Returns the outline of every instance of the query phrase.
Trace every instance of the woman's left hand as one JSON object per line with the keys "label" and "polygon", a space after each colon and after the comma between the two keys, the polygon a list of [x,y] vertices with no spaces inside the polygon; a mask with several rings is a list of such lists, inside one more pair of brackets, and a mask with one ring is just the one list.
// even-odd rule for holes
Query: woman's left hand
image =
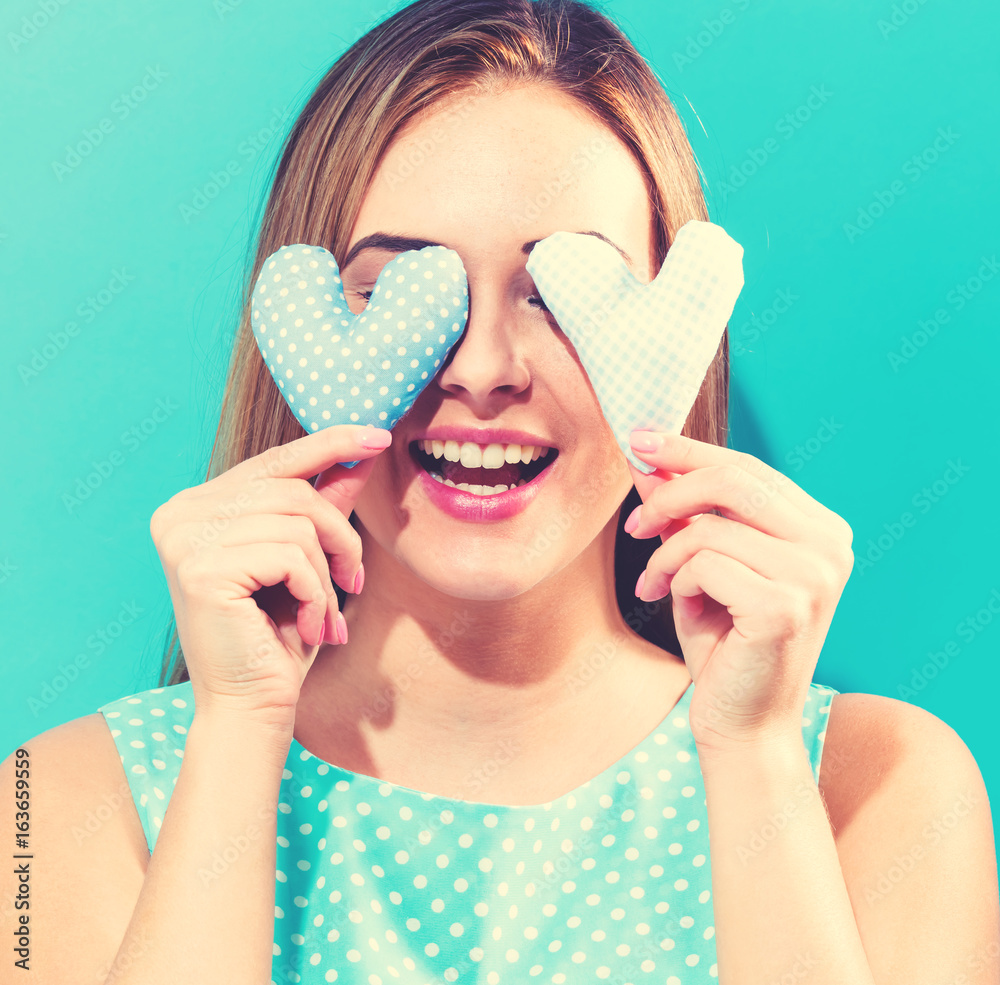
{"label": "woman's left hand", "polygon": [[688,716],[692,733],[699,748],[724,749],[761,738],[798,733],[809,686],[838,601],[853,568],[852,531],[844,519],[815,500],[788,478],[751,455],[684,436],[650,431],[634,431],[631,438],[650,437],[658,446],[646,452],[632,444],[637,456],[657,469],[648,476],[628,465],[641,500],[633,537],[662,536],[639,582],[639,597],[650,602],[671,593],[676,633],[695,686]]}

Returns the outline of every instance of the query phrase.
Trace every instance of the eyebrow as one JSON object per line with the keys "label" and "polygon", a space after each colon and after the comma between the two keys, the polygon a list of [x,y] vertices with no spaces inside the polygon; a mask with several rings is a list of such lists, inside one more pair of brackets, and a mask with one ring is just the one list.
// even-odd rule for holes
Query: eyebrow
{"label": "eyebrow", "polygon": [[[419,250],[429,246],[441,246],[442,244],[423,239],[391,234],[384,232],[376,232],[361,239],[350,249],[344,262],[341,266],[341,271],[347,268],[361,252],[367,249],[377,249],[400,253],[412,250]],[[628,253],[602,233],[595,231],[586,231],[579,234],[593,236],[607,243],[616,249],[628,264],[632,265],[632,260]],[[521,253],[528,256],[534,247],[541,240],[534,240],[522,244]]]}

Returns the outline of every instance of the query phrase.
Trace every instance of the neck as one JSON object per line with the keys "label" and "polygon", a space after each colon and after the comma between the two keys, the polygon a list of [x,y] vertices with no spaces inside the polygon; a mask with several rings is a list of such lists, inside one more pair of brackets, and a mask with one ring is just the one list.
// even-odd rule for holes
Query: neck
{"label": "neck", "polygon": [[460,740],[473,756],[506,739],[527,743],[565,731],[570,722],[584,728],[591,714],[606,718],[611,705],[622,713],[671,656],[639,637],[625,622],[615,600],[613,559],[617,516],[613,517],[590,546],[570,563],[525,592],[504,600],[462,599],[436,591],[363,535],[366,583],[361,596],[348,596],[343,609],[350,636],[348,644],[322,647],[305,681],[300,709],[308,718],[306,727],[325,734],[340,733],[340,741],[367,744],[367,739],[388,728],[421,744]]}

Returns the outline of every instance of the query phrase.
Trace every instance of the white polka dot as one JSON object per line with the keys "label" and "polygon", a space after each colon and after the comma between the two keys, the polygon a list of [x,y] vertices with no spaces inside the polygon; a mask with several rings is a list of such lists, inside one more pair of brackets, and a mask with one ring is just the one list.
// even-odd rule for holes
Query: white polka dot
{"label": "white polka dot", "polygon": [[[626,759],[629,769],[600,773],[569,795],[538,807],[500,807],[397,787],[375,777],[331,767],[299,747],[284,763],[277,806],[273,953],[278,964],[299,969],[300,980],[346,981],[345,968],[356,967],[367,985],[399,985],[418,978],[431,957],[439,980],[461,981],[468,976],[500,985],[509,979],[575,985],[576,979],[608,980],[630,968],[633,983],[656,978],[676,985],[694,973],[717,980],[704,790],[686,717],[684,727],[672,727],[668,744],[648,739]],[[140,816],[151,843],[159,829],[182,761],[186,731],[193,717],[190,683],[164,688],[159,717],[144,699],[116,703],[107,722],[126,723],[112,732]],[[217,863],[223,875],[260,836],[260,820],[219,848]],[[813,734],[805,736],[814,764],[822,742]]]}

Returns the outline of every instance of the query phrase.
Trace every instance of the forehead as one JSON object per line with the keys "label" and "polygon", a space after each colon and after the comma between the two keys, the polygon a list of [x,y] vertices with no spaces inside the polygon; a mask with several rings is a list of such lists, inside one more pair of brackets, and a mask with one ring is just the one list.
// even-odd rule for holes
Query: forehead
{"label": "forehead", "polygon": [[364,200],[350,239],[352,243],[376,230],[423,237],[457,249],[467,262],[558,231],[597,230],[623,247],[634,258],[636,274],[648,271],[652,216],[646,185],[635,159],[619,138],[576,99],[551,87],[534,85],[493,92],[476,90],[451,96],[424,109],[396,136],[384,156]]}

